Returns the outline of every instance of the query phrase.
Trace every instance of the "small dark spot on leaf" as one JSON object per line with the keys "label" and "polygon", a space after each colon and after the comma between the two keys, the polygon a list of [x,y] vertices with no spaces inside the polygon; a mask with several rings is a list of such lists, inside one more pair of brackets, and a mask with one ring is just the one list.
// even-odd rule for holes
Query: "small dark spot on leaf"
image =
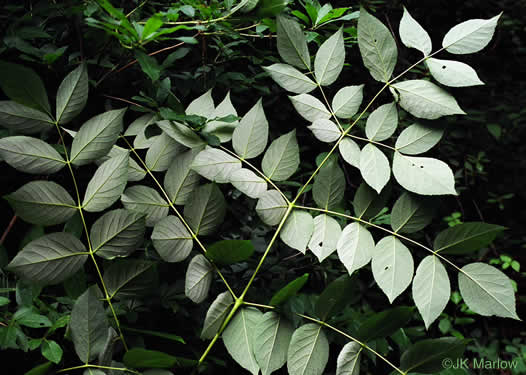
{"label": "small dark spot on leaf", "polygon": [[389,266],[386,266],[384,269],[384,271],[388,270],[389,268]]}
{"label": "small dark spot on leaf", "polygon": [[377,39],[374,39],[374,43],[377,43]]}
{"label": "small dark spot on leaf", "polygon": [[422,166],[421,164],[420,168],[424,168],[423,164]]}
{"label": "small dark spot on leaf", "polygon": [[319,247],[323,247],[323,241],[320,241],[318,245]]}
{"label": "small dark spot on leaf", "polygon": [[446,66],[444,65],[443,64],[442,69],[446,69]]}

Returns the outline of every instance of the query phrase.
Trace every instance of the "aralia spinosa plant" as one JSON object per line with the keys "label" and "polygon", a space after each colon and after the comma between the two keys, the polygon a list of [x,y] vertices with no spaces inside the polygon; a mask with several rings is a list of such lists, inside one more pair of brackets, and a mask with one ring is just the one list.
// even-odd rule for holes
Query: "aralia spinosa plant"
{"label": "aralia spinosa plant", "polygon": [[[197,366],[203,363],[220,338],[234,360],[252,374],[270,374],[286,365],[289,374],[322,374],[329,360],[329,330],[349,340],[337,357],[336,374],[359,374],[366,351],[380,358],[399,374],[440,372],[442,359],[460,357],[467,342],[453,337],[419,340],[404,351],[398,364],[391,363],[370,342],[391,335],[411,319],[412,308],[400,307],[370,316],[351,334],[331,321],[340,307],[354,272],[370,264],[374,281],[391,303],[411,286],[412,298],[427,329],[445,309],[451,294],[450,275],[455,273],[463,300],[478,315],[517,318],[514,292],[509,278],[493,266],[479,262],[458,266],[452,259],[489,245],[504,227],[480,222],[465,222],[438,233],[431,248],[410,237],[431,223],[433,215],[429,196],[456,195],[454,175],[446,163],[432,157],[419,156],[438,144],[445,131],[417,121],[464,114],[454,97],[441,86],[463,87],[483,84],[474,69],[462,62],[435,58],[439,53],[468,54],[480,51],[491,41],[499,17],[461,22],[444,36],[441,47],[433,52],[431,38],[405,8],[399,27],[400,40],[406,47],[420,50],[423,58],[394,76],[398,52],[394,37],[383,23],[362,8],[358,22],[358,46],[365,67],[381,87],[374,97],[364,99],[364,84],[346,86],[338,81],[345,62],[345,44],[341,28],[322,43],[312,60],[303,30],[295,20],[284,15],[277,16],[277,49],[283,61],[263,68],[288,93],[293,106],[317,140],[329,145],[328,151],[296,193],[285,189],[300,165],[300,152],[295,129],[269,141],[269,126],[261,98],[240,118],[228,95],[216,107],[210,90],[190,103],[182,116],[168,109],[140,117],[124,128],[125,109],[111,110],[91,118],[75,132],[64,127],[84,109],[88,98],[88,71],[83,64],[67,75],[58,89],[53,112],[41,80],[30,70],[13,64],[2,63],[14,76],[27,75],[29,91],[14,83],[2,87],[11,100],[0,103],[0,123],[18,135],[0,138],[0,155],[6,163],[24,173],[50,176],[66,168],[72,183],[67,189],[51,179],[31,181],[5,197],[19,217],[29,223],[47,226],[63,224],[78,214],[83,232],[81,239],[65,231],[46,234],[28,243],[9,264],[7,269],[38,285],[57,284],[82,271],[86,262],[92,262],[98,281],[83,292],[72,307],[69,330],[80,365],[60,372],[86,369],[92,373],[121,372],[140,373],[136,368]],[[200,337],[211,341],[198,360],[183,359],[155,351],[128,347],[114,303],[141,295],[156,273],[156,262],[184,262],[194,251],[185,276],[185,295],[196,304],[206,301],[213,279],[220,277],[226,289],[215,297],[205,316]],[[278,240],[304,254],[309,250],[321,261],[336,254],[346,275],[334,280],[317,299],[314,316],[299,314],[301,324],[296,327],[282,307],[308,282],[306,274],[278,290],[270,301],[250,301],[246,296]],[[226,218],[227,202],[221,184],[228,184],[256,202],[255,211],[264,224],[276,228],[243,290],[234,290],[221,268],[245,260],[254,255],[254,246],[248,240],[222,240],[205,247],[202,238],[215,234]],[[373,223],[373,219],[387,203],[392,174],[402,192],[392,208],[389,226]],[[341,166],[342,162],[358,169],[364,181],[355,192],[351,209],[344,199],[351,193]],[[98,167],[86,187],[78,185],[77,169],[94,162]],[[133,253],[148,236],[158,256],[155,261]],[[433,79],[405,79],[407,72],[423,63]],[[60,151],[32,134],[56,132],[60,139]],[[113,359],[114,338],[121,342],[125,353],[121,363]],[[415,121],[399,131],[399,110],[405,110]],[[86,213],[101,213],[89,228]],[[330,99],[325,93],[326,86],[340,87]],[[415,268],[413,252],[426,254]],[[364,132],[355,125],[368,113]],[[303,203],[306,193],[311,193],[313,206]],[[157,127],[161,133],[147,137],[150,128]],[[119,200],[123,208],[110,209]],[[111,320],[106,317],[105,304],[110,310]],[[378,105],[387,95],[391,96],[388,102]],[[377,242],[371,232],[381,237]]]}

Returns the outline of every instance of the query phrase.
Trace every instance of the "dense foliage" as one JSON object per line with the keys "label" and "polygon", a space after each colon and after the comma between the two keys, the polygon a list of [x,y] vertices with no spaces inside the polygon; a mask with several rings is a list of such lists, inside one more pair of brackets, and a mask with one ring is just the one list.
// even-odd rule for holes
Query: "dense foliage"
{"label": "dense foliage", "polygon": [[232,372],[310,374],[402,373],[411,374],[526,373],[526,355],[520,291],[521,261],[516,250],[524,245],[508,210],[518,188],[499,181],[499,166],[515,156],[508,155],[521,131],[522,109],[496,92],[512,92],[503,69],[493,76],[481,67],[499,62],[494,34],[505,27],[518,57],[522,56],[521,24],[503,11],[514,10],[511,2],[473,12],[469,1],[458,18],[431,16],[421,4],[374,1],[348,5],[270,0],[168,2],[91,0],[67,3],[9,4],[1,20],[4,34],[0,48],[0,87],[5,97],[0,102],[0,156],[4,170],[5,223],[0,243],[0,346],[3,354],[32,357],[31,363],[13,360],[11,373],[155,374]]}

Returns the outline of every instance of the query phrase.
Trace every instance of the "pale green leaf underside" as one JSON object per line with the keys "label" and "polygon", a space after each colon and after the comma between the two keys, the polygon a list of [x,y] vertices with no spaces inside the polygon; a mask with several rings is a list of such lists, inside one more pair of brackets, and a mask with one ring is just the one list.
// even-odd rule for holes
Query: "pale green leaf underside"
{"label": "pale green leaf underside", "polygon": [[262,68],[269,73],[273,80],[285,90],[298,94],[307,93],[313,90],[317,87],[315,82],[295,68],[286,64],[278,64],[280,63]]}
{"label": "pale green leaf underside", "polygon": [[156,137],[154,141],[148,149],[146,154],[145,163],[147,167],[150,171],[159,172],[166,171],[174,161],[175,157],[182,152],[185,148],[166,134],[164,131],[161,135]]}
{"label": "pale green leaf underside", "polygon": [[489,43],[493,36],[496,25],[502,13],[488,20],[481,19],[474,19],[463,22],[450,29],[443,39],[442,46],[449,52],[455,54],[467,54],[477,52],[481,50]]}
{"label": "pale green leaf underside", "polygon": [[432,50],[432,42],[430,37],[420,24],[412,17],[404,6],[404,12],[400,23],[399,30],[400,38],[402,42],[406,47],[410,48],[414,48],[419,50],[426,56],[430,54]]}
{"label": "pale green leaf underside", "polygon": [[305,119],[310,122],[313,122],[319,119],[328,119],[332,116],[329,111],[321,101],[315,97],[309,94],[302,94],[294,96],[289,96],[292,103],[297,112]]}
{"label": "pale green leaf underside", "polygon": [[239,365],[247,370],[254,375],[259,374],[259,366],[254,356],[255,329],[263,314],[258,309],[250,308],[241,308],[236,314],[224,331],[222,336],[225,346],[232,357]]}
{"label": "pale green leaf underside", "polygon": [[340,29],[325,41],[320,47],[315,57],[314,66],[314,71],[317,82],[323,86],[327,86],[335,82],[342,70],[345,58],[345,51],[342,28]]}
{"label": "pale green leaf underside", "polygon": [[87,103],[88,95],[88,78],[87,69],[85,64],[81,64],[66,76],[58,88],[56,102],[56,118],[59,124],[65,124],[69,122],[81,112]]}
{"label": "pale green leaf underside", "polygon": [[252,198],[259,198],[263,193],[267,191],[267,182],[252,171],[248,169],[242,168],[232,173],[230,177],[230,181],[234,187],[242,192],[248,196]]}
{"label": "pale green leaf underside", "polygon": [[134,212],[123,209],[118,209],[107,212],[96,221],[93,225],[90,232],[90,239],[92,243],[93,252],[100,257],[111,260],[117,257],[124,257],[128,256],[138,248],[142,243],[145,230],[145,214]]}
{"label": "pale green leaf underside", "polygon": [[233,132],[232,143],[234,149],[237,155],[244,159],[250,159],[258,156],[264,151],[268,141],[268,123],[263,108],[261,99],[259,99],[257,103],[244,115],[239,124]]}
{"label": "pale green leaf underside", "polygon": [[436,119],[443,116],[458,114],[466,114],[459,106],[454,97],[438,86],[428,81],[422,80],[409,80],[391,85],[400,93],[400,106],[415,117],[427,119]]}
{"label": "pale green leaf underside", "polygon": [[[146,171],[141,167],[139,165],[133,158],[129,158],[128,164],[128,168],[127,181],[139,181],[143,179],[146,175]],[[122,154],[128,154],[130,150],[115,145],[111,148],[110,152],[101,158],[95,161],[96,164],[99,165],[111,158],[118,156]]]}
{"label": "pale green leaf underside", "polygon": [[122,128],[122,124],[124,113],[126,109],[113,110],[103,113],[92,118],[83,124],[75,136],[72,143],[70,159],[72,163],[79,166],[92,162],[108,153],[116,141]]}
{"label": "pale green leaf underside", "polygon": [[398,239],[393,236],[387,236],[378,242],[375,248],[372,259],[372,270],[374,278],[380,288],[388,298],[390,303],[408,287],[413,277],[414,269],[414,265],[413,258],[407,247]]}
{"label": "pale green leaf underside", "polygon": [[[156,118],[156,115],[152,113],[148,113],[141,116],[136,119],[129,125],[124,133],[125,136],[136,136],[142,133],[144,133],[144,129],[155,122]],[[134,148],[141,148],[136,145],[134,143]]]}
{"label": "pale green leaf underside", "polygon": [[174,121],[163,120],[155,123],[160,128],[169,136],[179,143],[189,148],[203,147],[205,143],[192,129],[185,125]]}
{"label": "pale green leaf underside", "polygon": [[184,260],[190,253],[193,247],[193,240],[192,236],[179,218],[172,216],[168,216],[157,222],[153,230],[151,237],[153,245],[163,260],[167,262],[179,262]]}
{"label": "pale green leaf underside", "polygon": [[412,287],[413,298],[420,314],[424,322],[427,329],[442,312],[449,301],[451,289],[448,275],[446,269],[436,256],[430,255],[423,259],[417,268]]}
{"label": "pale green leaf underside", "polygon": [[226,204],[225,199],[220,189],[214,184],[206,184],[196,189],[185,206],[184,211],[184,217],[190,227],[195,234],[204,235],[212,234],[223,222],[226,212]]}
{"label": "pale green leaf underside", "polygon": [[71,312],[71,316],[69,325],[71,333],[71,337],[74,345],[75,351],[82,362],[87,363],[91,360],[96,358],[99,353],[103,350],[109,326],[103,304],[100,299],[102,296],[96,285],[93,285],[84,292],[76,301]]}
{"label": "pale green leaf underside", "polygon": [[234,302],[231,294],[227,291],[219,294],[210,306],[206,314],[203,327],[201,334],[201,339],[212,339],[220,328],[224,320],[228,314],[230,310],[230,306],[232,306]]}
{"label": "pale green leaf underside", "polygon": [[515,319],[519,319],[515,306],[515,296],[510,279],[502,272],[494,267],[483,263],[476,262],[464,266],[459,274],[458,279],[461,294],[464,300],[470,309],[479,314],[485,316],[490,316],[494,315],[502,317],[509,317]]}
{"label": "pale green leaf underside", "polygon": [[449,60],[441,60],[433,58],[426,59],[426,64],[434,78],[441,84],[452,87],[465,87],[478,85],[482,85],[484,84],[479,78],[475,70],[470,66],[461,62]]}
{"label": "pale green leaf underside", "polygon": [[62,232],[49,234],[32,241],[23,248],[8,265],[8,269],[16,273],[23,278],[35,283],[46,285],[60,283],[80,270],[87,259],[87,253],[85,247],[77,238],[70,234]]}
{"label": "pale green leaf underside", "polygon": [[22,172],[34,174],[51,174],[57,172],[65,166],[65,162],[61,155],[52,147],[47,143],[37,138],[22,136],[13,136],[0,139],[0,158],[7,162],[11,166]]}
{"label": "pale green leaf underside", "polygon": [[5,197],[14,210],[17,215],[25,221],[34,224],[47,226],[64,223],[76,213],[78,209],[70,194],[61,186],[51,181],[33,181],[26,184],[14,192]]}
{"label": "pale green leaf underside", "polygon": [[314,222],[312,217],[308,212],[295,210],[288,217],[280,233],[280,238],[289,246],[305,254],[306,249],[314,230]]}
{"label": "pale green leaf underside", "polygon": [[367,184],[380,193],[389,180],[391,170],[387,156],[373,144],[369,143],[361,150],[360,157],[360,171],[362,176],[367,183]]}
{"label": "pale green leaf underside", "polygon": [[99,166],[87,186],[82,205],[83,209],[89,212],[98,212],[102,211],[110,206],[119,199],[125,188],[127,181],[129,153],[123,153],[110,159]]}
{"label": "pale green leaf underside", "polygon": [[[214,135],[218,137],[221,143],[227,142],[231,140],[233,131],[238,124],[238,120],[230,123],[215,120],[206,123],[203,132]],[[228,92],[223,100],[214,110],[210,118],[217,118],[224,117],[230,115],[237,116],[237,111],[233,106],[230,99],[230,92]]]}
{"label": "pale green leaf underside", "polygon": [[340,352],[337,359],[337,364],[336,375],[360,375],[360,354],[363,348],[357,342],[351,341],[344,346]]}
{"label": "pale green leaf underside", "polygon": [[287,63],[301,69],[310,69],[310,56],[305,37],[300,26],[296,21],[281,15],[276,18],[277,36],[277,46],[278,52],[283,60]]}
{"label": "pale green leaf underside", "polygon": [[414,155],[426,152],[436,145],[441,139],[443,134],[443,130],[418,124],[412,124],[401,132],[396,141],[395,146],[396,149],[403,154]]}
{"label": "pale green leaf underside", "polygon": [[190,168],[196,154],[196,151],[192,150],[184,153],[178,156],[176,162],[172,163],[165,175],[164,180],[164,187],[171,201],[177,205],[184,205],[190,198],[193,191],[198,187],[200,180],[200,175]]}
{"label": "pale green leaf underside", "polygon": [[313,122],[312,125],[308,127],[313,133],[315,137],[319,140],[323,142],[330,143],[338,140],[341,135],[341,132],[338,127],[335,123],[328,119],[318,119]]}
{"label": "pale green leaf underside", "polygon": [[363,100],[363,92],[364,84],[360,85],[352,86],[347,86],[340,89],[334,96],[332,100],[332,109],[337,117],[345,119],[349,119],[357,113],[360,106]]}
{"label": "pale green leaf underside", "polygon": [[286,363],[287,359],[288,348],[293,332],[293,328],[290,323],[275,312],[269,311],[260,317],[255,328],[254,341],[254,352],[255,358],[261,369],[262,375],[267,375],[279,369]]}
{"label": "pale green leaf underside", "polygon": [[344,228],[337,242],[337,250],[339,259],[344,264],[350,276],[355,271],[368,264],[372,257],[375,246],[373,238],[369,231],[365,227],[358,223],[351,223]]}
{"label": "pale green leaf underside", "polygon": [[233,172],[241,168],[241,161],[225,152],[216,148],[208,147],[195,156],[191,168],[204,177],[212,181],[220,183],[226,183],[230,181],[230,177]]}
{"label": "pale green leaf underside", "polygon": [[374,79],[381,82],[386,82],[390,79],[397,61],[397,49],[395,40],[386,26],[376,18],[370,14],[363,8],[361,8],[358,23],[358,44],[364,65],[369,71]]}
{"label": "pale green leaf underside", "polygon": [[393,173],[399,184],[407,190],[422,195],[443,195],[450,194],[455,195],[457,194],[454,187],[454,177],[452,172],[448,165],[438,159],[419,157],[411,157],[403,155],[395,151],[393,162]]}
{"label": "pale green leaf underside", "polygon": [[15,131],[22,134],[32,134],[52,129],[53,124],[53,119],[46,114],[37,110],[12,101],[0,101],[0,122],[1,126]]}
{"label": "pale green leaf underside", "polygon": [[288,371],[290,375],[322,375],[328,361],[329,353],[329,344],[324,332],[322,326],[313,323],[309,323],[300,327],[294,331],[288,350],[287,363]]}
{"label": "pale green leaf underside", "polygon": [[339,144],[339,150],[342,157],[347,163],[357,168],[361,167],[360,166],[360,157],[361,151],[357,143],[349,137],[345,137]]}
{"label": "pale green leaf underside", "polygon": [[273,141],[265,153],[262,160],[262,168],[265,175],[270,179],[276,181],[283,181],[288,179],[297,169],[300,163],[299,152],[299,148],[296,137],[296,130],[294,130],[281,136]]}
{"label": "pale green leaf underside", "polygon": [[192,101],[188,106],[185,111],[185,115],[196,115],[201,116],[207,118],[211,118],[214,111],[215,107],[211,93],[213,89],[211,89],[206,92],[197,98]]}
{"label": "pale green leaf underside", "polygon": [[335,251],[342,231],[338,222],[333,218],[324,214],[320,214],[314,218],[314,228],[312,236],[307,247],[316,255],[320,263]]}
{"label": "pale green leaf underside", "polygon": [[374,141],[382,141],[388,139],[395,131],[398,125],[398,113],[395,102],[385,104],[379,107],[370,114],[367,120],[365,130],[367,138]]}
{"label": "pale green leaf underside", "polygon": [[185,282],[185,295],[191,300],[196,303],[200,303],[206,299],[213,277],[214,268],[207,259],[203,255],[199,254],[194,257],[190,262],[186,273]]}
{"label": "pale green leaf underside", "polygon": [[288,206],[287,203],[282,196],[277,190],[269,190],[263,193],[262,193],[255,208],[258,215],[264,223],[271,226],[279,224],[286,211]]}
{"label": "pale green leaf underside", "polygon": [[129,210],[146,214],[146,226],[153,226],[164,217],[168,215],[169,205],[164,201],[156,190],[150,187],[138,185],[127,188],[121,196],[121,201],[125,208]]}

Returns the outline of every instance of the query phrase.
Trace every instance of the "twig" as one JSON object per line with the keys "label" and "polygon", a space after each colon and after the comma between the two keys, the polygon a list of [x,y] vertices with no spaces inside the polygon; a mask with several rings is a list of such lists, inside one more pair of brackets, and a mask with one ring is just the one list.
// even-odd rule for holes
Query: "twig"
{"label": "twig", "polygon": [[4,242],[9,232],[10,232],[16,221],[17,217],[16,215],[13,215],[7,227],[3,233],[1,238],[0,239],[0,244],[1,246]]}

